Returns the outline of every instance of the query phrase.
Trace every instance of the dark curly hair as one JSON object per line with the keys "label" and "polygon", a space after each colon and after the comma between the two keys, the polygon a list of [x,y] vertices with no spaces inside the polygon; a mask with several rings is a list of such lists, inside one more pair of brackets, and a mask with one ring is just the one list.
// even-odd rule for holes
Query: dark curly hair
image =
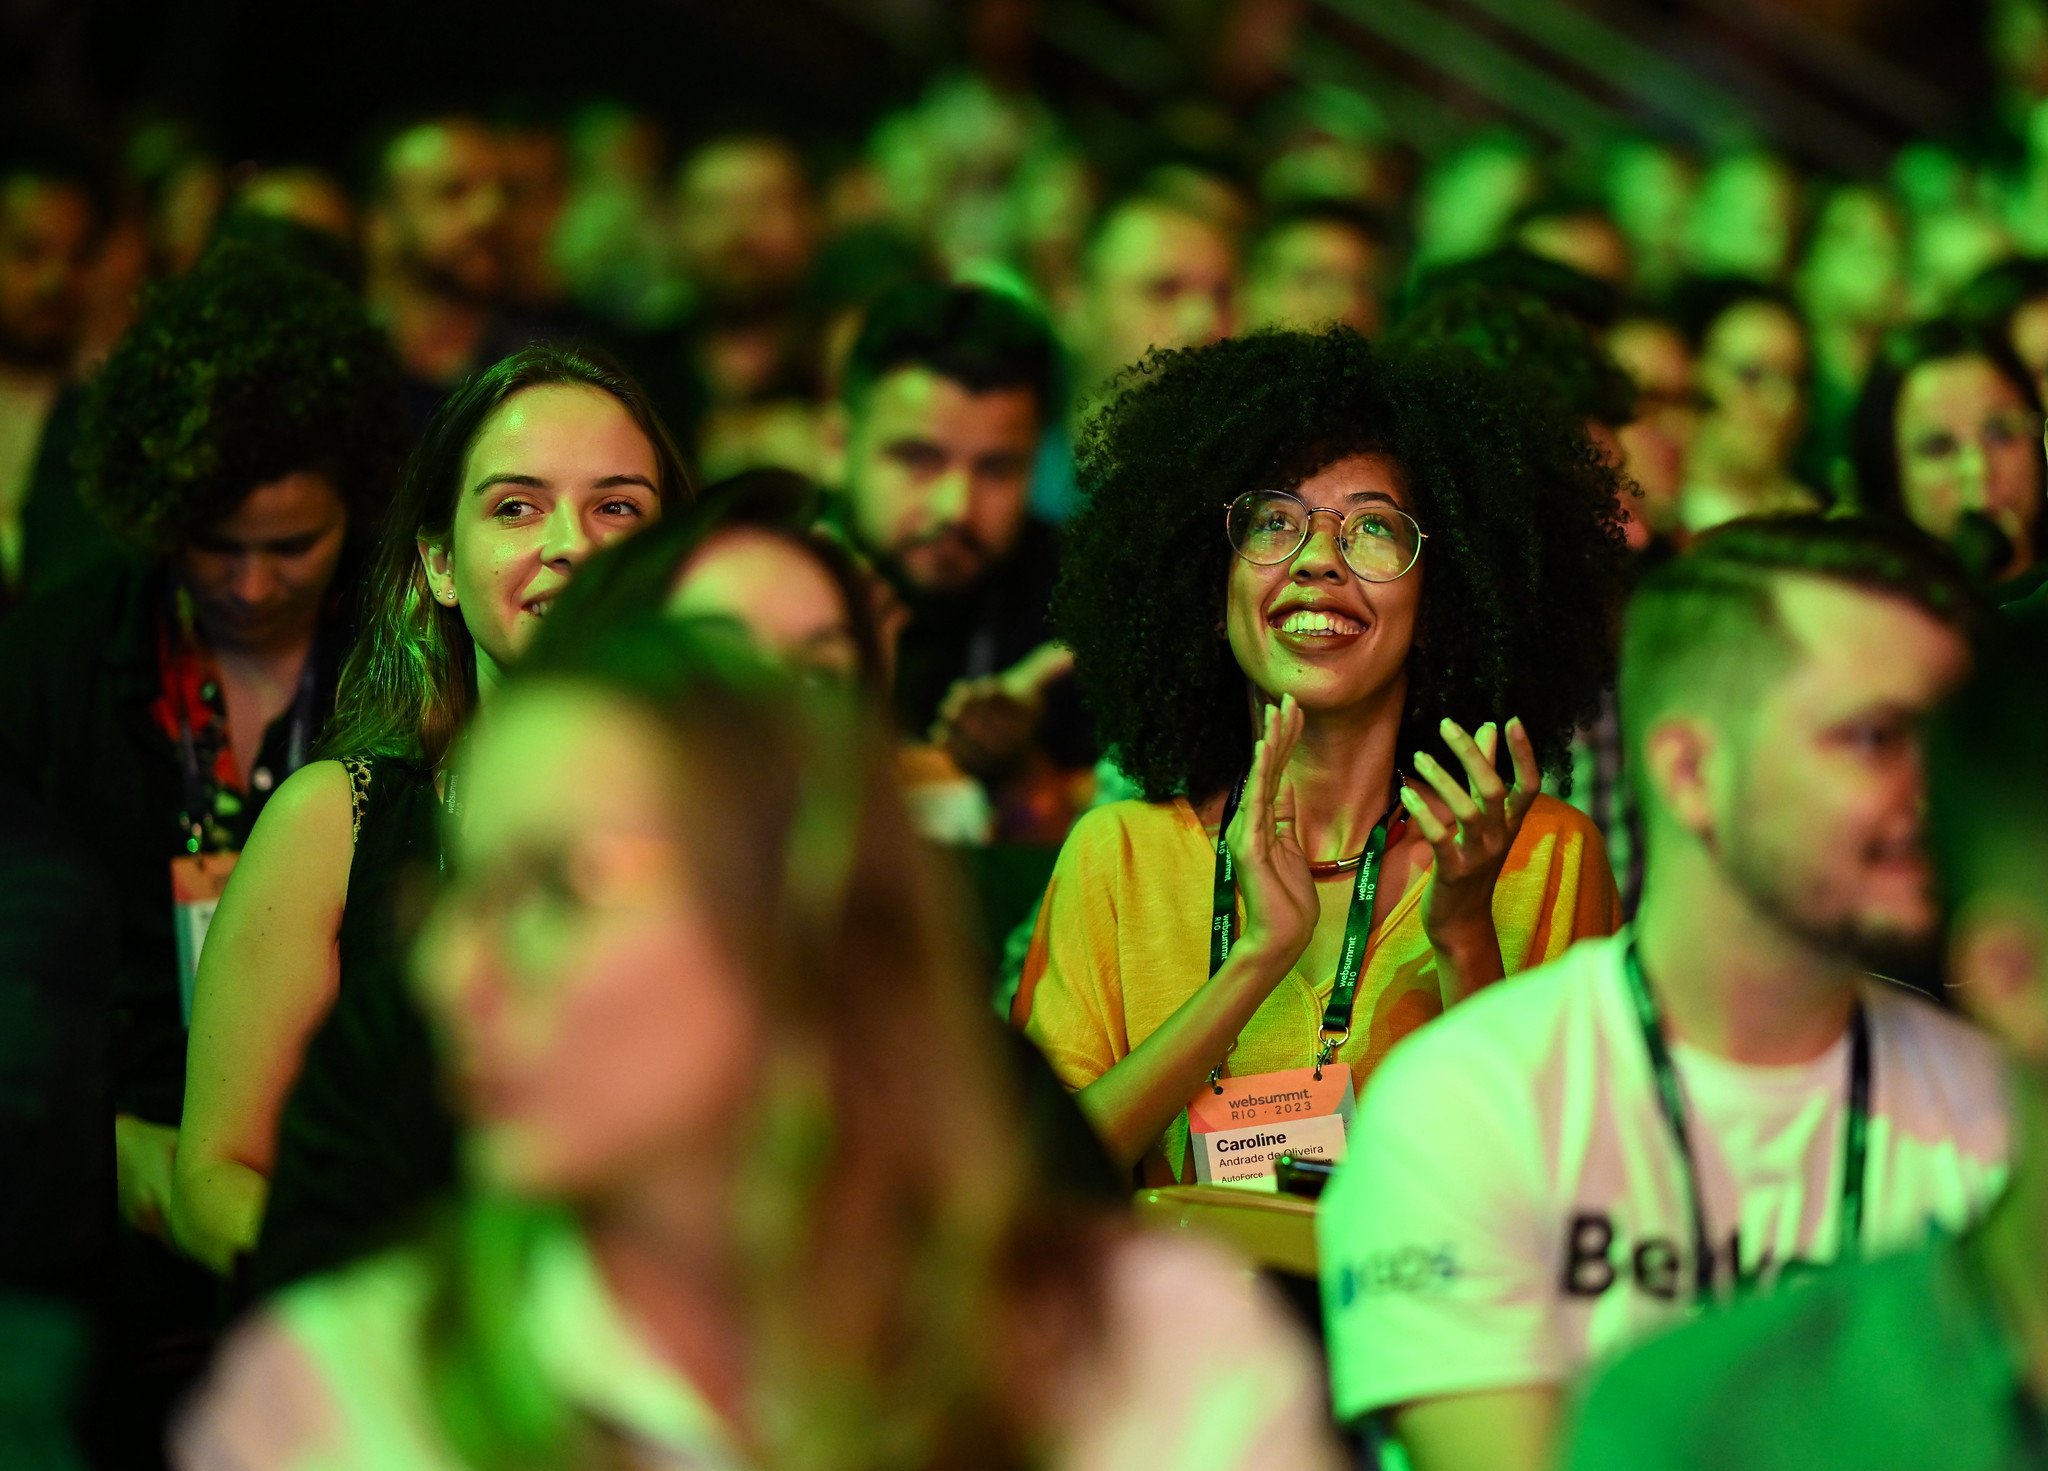
{"label": "dark curly hair", "polygon": [[326,473],[348,507],[350,541],[363,546],[373,537],[407,443],[396,359],[384,337],[339,279],[286,251],[236,239],[217,246],[191,271],[149,291],[139,318],[110,357],[88,394],[77,464],[83,501],[124,541],[146,554],[165,555],[229,514],[254,488],[301,470]]}
{"label": "dark curly hair", "polygon": [[1619,429],[1635,417],[1636,390],[1633,383],[1581,320],[1528,291],[1467,282],[1426,295],[1395,329],[1389,345],[1436,342],[1456,344],[1473,351],[1497,368],[1522,374],[1532,382],[1550,388],[1567,412]]}
{"label": "dark curly hair", "polygon": [[1357,334],[1342,328],[1319,334],[1272,332],[1149,356],[1084,430],[1078,450],[1086,503],[1071,525],[1053,614],[1107,743],[1148,800],[1214,795],[1247,769],[1253,742],[1244,675],[1217,627],[1234,554],[1223,531],[1224,507],[1250,488],[1289,489],[1336,461],[1359,453],[1385,454],[1398,468],[1418,520],[1430,539],[1399,750],[1442,753],[1438,724],[1447,716],[1469,728],[1519,715],[1547,772],[1565,774],[1572,730],[1591,715],[1611,671],[1610,624],[1623,588],[1625,557],[1617,520],[1617,478],[1553,401],[1459,347],[1431,343],[1378,354]]}

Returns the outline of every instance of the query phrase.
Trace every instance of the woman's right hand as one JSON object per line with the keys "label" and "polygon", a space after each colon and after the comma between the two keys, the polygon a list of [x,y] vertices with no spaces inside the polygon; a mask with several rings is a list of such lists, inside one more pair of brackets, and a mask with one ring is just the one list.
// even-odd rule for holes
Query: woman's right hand
{"label": "woman's right hand", "polygon": [[1241,801],[1225,836],[1246,913],[1238,949],[1263,958],[1274,967],[1275,983],[1298,960],[1312,939],[1320,914],[1320,902],[1308,860],[1297,835],[1295,799],[1284,770],[1303,727],[1303,714],[1291,694],[1267,708]]}

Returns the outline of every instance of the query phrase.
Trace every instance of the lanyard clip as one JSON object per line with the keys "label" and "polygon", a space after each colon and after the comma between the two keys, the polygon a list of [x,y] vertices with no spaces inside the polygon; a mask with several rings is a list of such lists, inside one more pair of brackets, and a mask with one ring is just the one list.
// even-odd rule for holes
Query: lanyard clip
{"label": "lanyard clip", "polygon": [[1315,1078],[1320,1081],[1322,1070],[1337,1052],[1350,1038],[1351,1031],[1348,1026],[1333,1028],[1326,1026],[1321,1029],[1315,1064]]}

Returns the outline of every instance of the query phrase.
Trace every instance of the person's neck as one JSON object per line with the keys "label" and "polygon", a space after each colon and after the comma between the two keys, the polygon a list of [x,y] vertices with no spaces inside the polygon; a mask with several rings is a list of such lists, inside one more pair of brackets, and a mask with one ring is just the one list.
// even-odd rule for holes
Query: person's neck
{"label": "person's neck", "polygon": [[408,271],[396,267],[379,272],[368,294],[378,316],[386,323],[397,354],[405,370],[414,377],[430,383],[453,383],[470,367],[492,314],[488,305],[452,295]]}
{"label": "person's neck", "polygon": [[61,366],[44,363],[25,363],[0,355],[0,391],[11,397],[42,399],[55,396],[66,374]]}
{"label": "person's neck", "polygon": [[2022,1357],[2023,1373],[2036,1399],[2048,1404],[2048,1252],[2042,1245],[2048,1241],[2048,1080],[2037,1074],[2016,1074],[2013,1085],[2014,1167],[2009,1187],[1983,1226],[1981,1245],[1992,1295]]}
{"label": "person's neck", "polygon": [[231,676],[238,671],[261,675],[288,673],[293,682],[310,651],[317,632],[317,621],[276,633],[260,642],[239,639],[210,624],[203,612],[195,612],[194,622],[214,660]]}
{"label": "person's neck", "polygon": [[504,680],[504,671],[498,662],[479,645],[475,650],[476,689],[479,704],[487,702],[495,693]]}
{"label": "person's neck", "polygon": [[700,1159],[694,1169],[687,1164],[648,1171],[628,1190],[582,1218],[592,1257],[613,1299],[666,1362],[680,1372],[734,1430],[744,1427],[746,1386],[745,1319],[731,1185],[707,1184]]}
{"label": "person's neck", "polygon": [[1822,950],[1759,908],[1701,847],[1673,836],[1647,868],[1634,934],[1643,969],[1671,1034],[1704,1052],[1749,1065],[1788,1065],[1809,1061],[1827,1051],[1844,1034],[1857,997],[1861,973],[1854,961]]}
{"label": "person's neck", "polygon": [[1400,725],[1405,702],[1405,682],[1369,700],[1337,711],[1305,711],[1301,734],[1289,758],[1285,775],[1296,802],[1296,828],[1304,851],[1313,863],[1348,858],[1362,850],[1372,829],[1393,799]]}

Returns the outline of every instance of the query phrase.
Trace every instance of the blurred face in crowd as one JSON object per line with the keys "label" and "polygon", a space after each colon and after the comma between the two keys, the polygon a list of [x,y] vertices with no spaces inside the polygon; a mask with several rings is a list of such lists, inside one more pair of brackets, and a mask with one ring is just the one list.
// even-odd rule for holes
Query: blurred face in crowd
{"label": "blurred face in crowd", "polygon": [[559,293],[551,253],[568,186],[566,145],[559,133],[539,126],[503,129],[496,135],[504,183],[504,237],[513,293],[523,300],[543,305]]}
{"label": "blurred face in crowd", "polygon": [[1780,578],[1775,603],[1782,634],[1792,645],[1786,670],[1721,723],[1728,746],[1718,771],[1709,760],[1703,811],[1706,836],[1725,870],[1758,908],[1809,941],[1879,966],[1923,948],[1934,936],[1937,915],[1930,867],[1922,846],[1924,783],[1919,724],[1966,673],[1968,650],[1961,636],[1905,601],[1813,576]]}
{"label": "blurred face in crowd", "polygon": [[458,607],[479,651],[480,670],[495,678],[529,642],[552,601],[593,551],[659,517],[658,470],[653,445],[616,398],[584,385],[546,385],[525,389],[509,397],[484,425],[466,455],[448,547],[419,543],[432,591],[443,604]]}
{"label": "blurred face in crowd", "polygon": [[1207,345],[1228,335],[1233,327],[1237,261],[1234,247],[1218,227],[1177,207],[1147,201],[1127,205],[1109,220],[1091,248],[1081,313],[1074,332],[1092,387],[1139,360],[1150,350]]}
{"label": "blurred face in crowd", "polygon": [[1615,222],[1599,209],[1579,212],[1543,215],[1528,220],[1517,233],[1516,243],[1534,255],[1566,265],[1588,276],[1626,290],[1633,273],[1630,245]]}
{"label": "blurred face in crowd", "polygon": [[666,608],[678,616],[719,620],[738,625],[765,656],[792,670],[850,684],[859,674],[860,653],[852,616],[838,582],[813,554],[789,536],[760,528],[737,527],[715,534],[683,565]]}
{"label": "blurred face in crowd", "polygon": [[718,299],[743,302],[778,296],[796,288],[808,269],[816,237],[815,208],[801,162],[787,143],[766,138],[734,140],[709,146],[688,159],[679,173],[677,193],[677,238],[685,269],[694,282]]}
{"label": "blurred face in crowd", "polygon": [[2031,562],[2043,488],[2040,483],[2041,422],[2016,386],[1985,358],[1970,356],[1930,361],[1911,371],[1901,388],[1893,422],[1901,493],[1907,514],[1926,531],[1945,540],[1952,537],[1964,512],[1978,512],[1996,523],[2014,545],[2019,571]]}
{"label": "blurred face in crowd", "polygon": [[1858,325],[1884,325],[1896,319],[1903,308],[1906,294],[1904,225],[1887,194],[1871,187],[1845,187],[1834,192],[1820,216],[1800,272],[1799,288],[1803,305],[1815,321],[1838,321]]}
{"label": "blurred face in crowd", "polygon": [[1606,339],[1609,352],[1637,387],[1636,418],[1617,432],[1624,475],[1638,486],[1641,495],[1628,501],[1631,513],[1652,533],[1669,533],[1677,529],[1685,462],[1699,420],[1691,354],[1681,333],[1667,323],[1648,318],[1635,318],[1618,323]]}
{"label": "blurred face in crowd", "polygon": [[294,166],[261,171],[244,182],[235,193],[235,206],[255,213],[286,220],[349,241],[355,240],[356,222],[354,207],[347,193],[335,179],[318,169]]}
{"label": "blurred face in crowd", "polygon": [[885,374],[849,407],[842,478],[858,540],[920,592],[946,593],[964,589],[1010,553],[1023,526],[1044,417],[1035,394],[1028,388],[1001,388],[978,394],[927,368],[912,365]]}
{"label": "blurred face in crowd", "polygon": [[415,128],[393,141],[386,156],[384,195],[373,215],[372,241],[381,258],[435,290],[470,301],[487,302],[502,293],[506,282],[504,181],[495,139],[479,124],[467,119],[452,119]]}
{"label": "blurred face in crowd", "polygon": [[2016,354],[2034,377],[2037,395],[2048,391],[2048,296],[2025,302],[2013,313],[2008,330],[2011,344]]}
{"label": "blurred face in crowd", "polygon": [[1245,284],[1245,316],[1248,327],[1280,326],[1301,329],[1340,323],[1369,336],[1377,333],[1381,324],[1381,306],[1376,288],[1379,265],[1378,244],[1359,230],[1337,221],[1304,220],[1282,228],[1266,237],[1252,259]]}
{"label": "blurred face in crowd", "polygon": [[1406,663],[1414,638],[1425,567],[1421,560],[1395,581],[1371,582],[1360,577],[1339,549],[1340,518],[1362,510],[1372,517],[1363,534],[1406,537],[1405,523],[1390,513],[1408,510],[1407,496],[1392,462],[1380,456],[1355,456],[1335,462],[1304,481],[1292,494],[1308,508],[1328,507],[1340,514],[1314,516],[1310,534],[1291,559],[1259,566],[1240,555],[1232,560],[1226,596],[1225,630],[1235,658],[1254,686],[1275,701],[1291,693],[1306,712],[1355,709],[1375,700],[1402,701],[1406,690]]}
{"label": "blurred face in crowd", "polygon": [[1604,194],[1611,213],[1647,273],[1662,279],[1676,270],[1684,249],[1684,239],[1698,181],[1696,169],[1686,157],[1674,150],[1644,139],[1620,145],[1609,162]]}
{"label": "blurred face in crowd", "polygon": [[1714,437],[1716,453],[1723,463],[1749,474],[1766,475],[1783,471],[1806,424],[1807,339],[1799,323],[1787,310],[1773,302],[1752,299],[1725,311],[1709,328],[1697,365],[1697,382],[1710,407],[1704,429]]}
{"label": "blurred face in crowd", "polygon": [[66,181],[16,175],[0,179],[0,359],[42,369],[66,366],[74,350],[84,314],[96,221],[92,200],[85,190]]}
{"label": "blurred face in crowd", "polygon": [[1788,165],[1771,154],[1751,153],[1726,158],[1709,170],[1696,199],[1689,224],[1688,243],[1694,269],[1703,274],[1728,274],[1766,282],[1780,281],[1791,264],[1799,218],[1799,183]]}
{"label": "blurred face in crowd", "polygon": [[[633,710],[599,694],[543,685],[514,691],[480,716],[463,762],[464,819],[450,835],[450,882],[421,939],[415,975],[447,1047],[447,1070],[468,1121],[472,1165],[490,1185],[531,1196],[593,1203],[634,1182],[682,1168],[700,1181],[730,1159],[718,1142],[734,1132],[762,1049],[762,1019],[696,880],[674,820],[683,800],[664,734]],[[568,802],[546,774],[592,773]]]}
{"label": "blurred face in crowd", "polygon": [[315,471],[298,471],[253,489],[229,515],[189,540],[175,558],[181,582],[193,599],[196,616],[214,647],[250,652],[275,651],[311,638],[344,546],[348,516],[345,502],[327,477]]}

